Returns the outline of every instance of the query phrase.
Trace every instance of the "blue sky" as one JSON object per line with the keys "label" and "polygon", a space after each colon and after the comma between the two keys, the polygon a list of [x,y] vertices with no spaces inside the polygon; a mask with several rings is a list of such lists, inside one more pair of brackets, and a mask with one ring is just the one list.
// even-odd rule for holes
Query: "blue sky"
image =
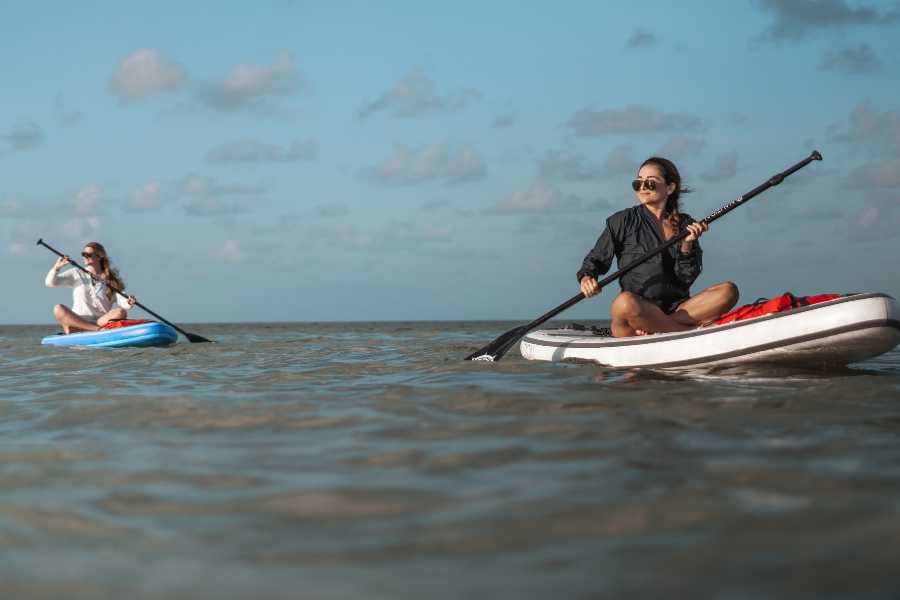
{"label": "blue sky", "polygon": [[[41,282],[54,257],[34,243],[40,238],[74,256],[89,239],[104,242],[132,294],[172,321],[500,319],[530,320],[578,293],[575,273],[611,213],[635,202],[628,185],[641,161],[652,153],[672,157],[695,192],[684,198],[683,209],[699,219],[819,148],[825,158],[715,223],[704,237],[705,268],[694,290],[728,279],[739,284],[743,302],[784,292],[881,291],[900,296],[900,2],[750,0],[622,3],[598,2],[271,2],[251,3],[13,3],[3,7],[0,109],[0,256],[4,266],[3,323],[48,323],[53,303],[70,301],[69,291],[45,289]],[[606,318],[617,286],[563,314],[562,318]]]}

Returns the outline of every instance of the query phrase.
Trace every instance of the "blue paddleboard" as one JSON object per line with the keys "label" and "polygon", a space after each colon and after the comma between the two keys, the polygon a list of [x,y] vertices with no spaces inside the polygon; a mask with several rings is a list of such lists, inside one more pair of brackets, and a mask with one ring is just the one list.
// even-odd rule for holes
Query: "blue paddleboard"
{"label": "blue paddleboard", "polygon": [[55,335],[44,337],[41,342],[44,345],[49,345],[61,347],[98,347],[111,348],[134,347],[165,346],[175,343],[177,339],[177,331],[170,326],[160,322],[150,321],[140,324],[97,331]]}

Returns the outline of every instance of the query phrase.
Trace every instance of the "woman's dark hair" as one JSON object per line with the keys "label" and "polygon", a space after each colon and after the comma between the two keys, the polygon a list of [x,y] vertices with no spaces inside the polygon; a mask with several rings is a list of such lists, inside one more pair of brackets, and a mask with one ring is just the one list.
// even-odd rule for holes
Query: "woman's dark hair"
{"label": "woman's dark hair", "polygon": [[[98,242],[88,242],[84,246],[91,248],[98,254],[99,262],[99,271],[98,276],[106,282],[114,286],[120,290],[125,290],[125,285],[116,268],[112,267],[106,251],[103,245]],[[108,286],[106,292],[108,299],[112,301],[115,297],[115,292]]]}
{"label": "woman's dark hair", "polygon": [[681,221],[680,208],[680,195],[692,192],[692,190],[682,184],[682,178],[675,164],[671,160],[661,157],[653,156],[648,158],[641,164],[640,168],[650,164],[659,168],[665,181],[667,184],[674,183],[676,187],[673,193],[668,196],[665,207],[666,219],[676,232]]}

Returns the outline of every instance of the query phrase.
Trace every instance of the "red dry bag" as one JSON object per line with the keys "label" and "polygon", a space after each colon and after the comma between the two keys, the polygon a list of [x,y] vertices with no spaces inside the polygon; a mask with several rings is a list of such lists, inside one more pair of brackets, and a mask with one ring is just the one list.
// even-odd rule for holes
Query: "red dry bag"
{"label": "red dry bag", "polygon": [[719,325],[785,311],[800,307],[827,301],[841,297],[841,294],[822,294],[798,297],[788,291],[781,295],[770,299],[762,298],[751,304],[745,305],[733,310],[719,318],[715,323]]}

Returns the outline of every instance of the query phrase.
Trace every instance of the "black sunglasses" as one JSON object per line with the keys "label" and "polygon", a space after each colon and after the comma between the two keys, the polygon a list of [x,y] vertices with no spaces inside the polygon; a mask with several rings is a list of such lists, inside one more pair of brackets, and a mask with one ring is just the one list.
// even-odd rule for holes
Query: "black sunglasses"
{"label": "black sunglasses", "polygon": [[654,179],[646,179],[642,180],[638,179],[632,180],[632,188],[634,191],[638,191],[642,188],[652,191],[656,190],[657,183]]}
{"label": "black sunglasses", "polygon": [[94,253],[82,252],[81,255],[84,258],[96,257],[96,253]]}

